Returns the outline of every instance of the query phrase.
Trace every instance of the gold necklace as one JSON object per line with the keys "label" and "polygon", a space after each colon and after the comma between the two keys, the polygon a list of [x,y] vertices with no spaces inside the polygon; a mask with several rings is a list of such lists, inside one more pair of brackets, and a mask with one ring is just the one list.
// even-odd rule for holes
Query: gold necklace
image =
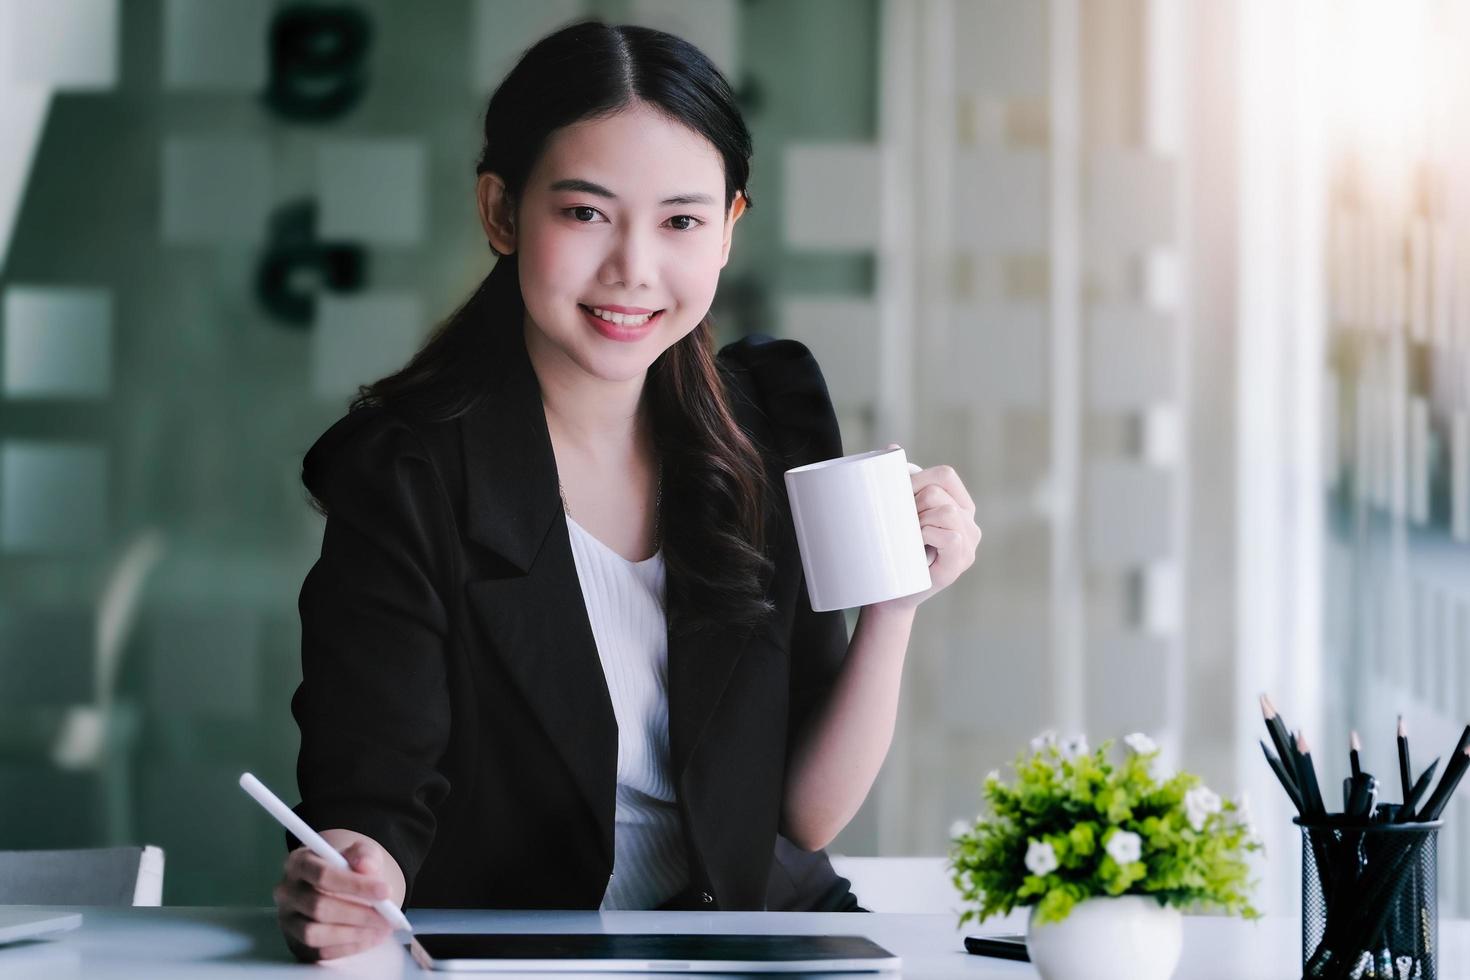
{"label": "gold necklace", "polygon": [[[658,468],[655,510],[654,547],[656,553],[661,547],[661,511],[662,489],[662,459],[658,463]],[[558,479],[558,487],[565,514],[570,517],[571,513],[562,483]]]}

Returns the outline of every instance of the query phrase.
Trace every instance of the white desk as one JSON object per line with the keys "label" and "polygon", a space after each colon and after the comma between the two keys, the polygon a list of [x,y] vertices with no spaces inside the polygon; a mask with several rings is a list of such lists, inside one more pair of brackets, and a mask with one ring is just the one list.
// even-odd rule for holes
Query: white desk
{"label": "white desk", "polygon": [[[402,948],[387,944],[324,968],[295,963],[284,946],[271,910],[247,908],[82,908],[83,927],[52,939],[0,948],[0,980],[94,978],[203,978],[271,976],[291,973],[328,978],[386,978],[436,976],[419,970]],[[968,955],[961,938],[977,929],[958,930],[951,915],[770,913],[544,912],[523,913],[429,910],[409,913],[419,931],[508,931],[750,933],[854,933],[866,935],[903,958],[905,978],[1035,978],[1031,965]],[[1183,961],[1176,979],[1295,980],[1299,977],[1299,927],[1296,919],[1268,919],[1253,923],[1215,917],[1186,917]],[[1446,978],[1470,978],[1470,920],[1441,921],[1440,976]],[[991,920],[983,932],[1007,931],[1007,923]]]}

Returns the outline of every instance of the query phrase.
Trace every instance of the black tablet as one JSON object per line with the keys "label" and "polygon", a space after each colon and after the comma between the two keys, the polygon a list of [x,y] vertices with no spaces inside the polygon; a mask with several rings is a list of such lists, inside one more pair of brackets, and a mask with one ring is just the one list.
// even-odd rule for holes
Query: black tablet
{"label": "black tablet", "polygon": [[451,971],[643,972],[717,972],[721,973],[894,971],[902,968],[900,958],[865,937],[843,935],[613,934],[418,934],[410,947],[416,961],[424,968]]}

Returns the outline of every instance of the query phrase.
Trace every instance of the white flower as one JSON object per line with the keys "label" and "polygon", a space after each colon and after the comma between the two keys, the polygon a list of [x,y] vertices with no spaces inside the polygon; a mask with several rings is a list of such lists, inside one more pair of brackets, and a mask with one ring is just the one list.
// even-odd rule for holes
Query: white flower
{"label": "white flower", "polygon": [[1053,847],[1048,843],[1032,839],[1029,844],[1025,859],[1025,865],[1030,872],[1037,876],[1045,876],[1060,866]]}
{"label": "white flower", "polygon": [[1196,832],[1201,831],[1210,814],[1221,812],[1221,799],[1217,794],[1203,786],[1197,786],[1186,793],[1184,803],[1189,824]]}
{"label": "white flower", "polygon": [[1030,740],[1030,748],[1033,753],[1039,753],[1047,748],[1056,746],[1057,742],[1057,738],[1056,733],[1052,730],[1047,730]]}
{"label": "white flower", "polygon": [[1136,732],[1125,737],[1124,744],[1136,755],[1146,755],[1157,751],[1158,747],[1154,740],[1144,733]]}
{"label": "white flower", "polygon": [[1262,839],[1254,822],[1253,815],[1251,811],[1247,794],[1242,792],[1237,799],[1236,804],[1237,819],[1244,826],[1248,842],[1263,843]]}
{"label": "white flower", "polygon": [[971,825],[962,819],[956,819],[951,825],[949,829],[951,838],[958,838],[968,834]]}
{"label": "white flower", "polygon": [[1141,839],[1138,834],[1127,831],[1118,831],[1112,835],[1105,846],[1106,853],[1119,865],[1124,865],[1139,861],[1141,854]]}
{"label": "white flower", "polygon": [[1079,734],[1063,740],[1060,747],[1063,758],[1072,759],[1088,754],[1089,750],[1086,735]]}

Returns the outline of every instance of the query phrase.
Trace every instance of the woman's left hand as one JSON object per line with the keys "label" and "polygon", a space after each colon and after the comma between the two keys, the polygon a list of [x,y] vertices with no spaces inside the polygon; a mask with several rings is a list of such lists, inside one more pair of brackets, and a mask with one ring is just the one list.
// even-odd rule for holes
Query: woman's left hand
{"label": "woman's left hand", "polygon": [[[938,465],[910,474],[925,548],[930,557],[931,588],[923,592],[873,604],[873,609],[912,610],[924,601],[950,585],[973,564],[982,533],[975,521],[975,505],[955,470],[947,465]],[[886,449],[899,448],[898,444],[889,444]]]}

